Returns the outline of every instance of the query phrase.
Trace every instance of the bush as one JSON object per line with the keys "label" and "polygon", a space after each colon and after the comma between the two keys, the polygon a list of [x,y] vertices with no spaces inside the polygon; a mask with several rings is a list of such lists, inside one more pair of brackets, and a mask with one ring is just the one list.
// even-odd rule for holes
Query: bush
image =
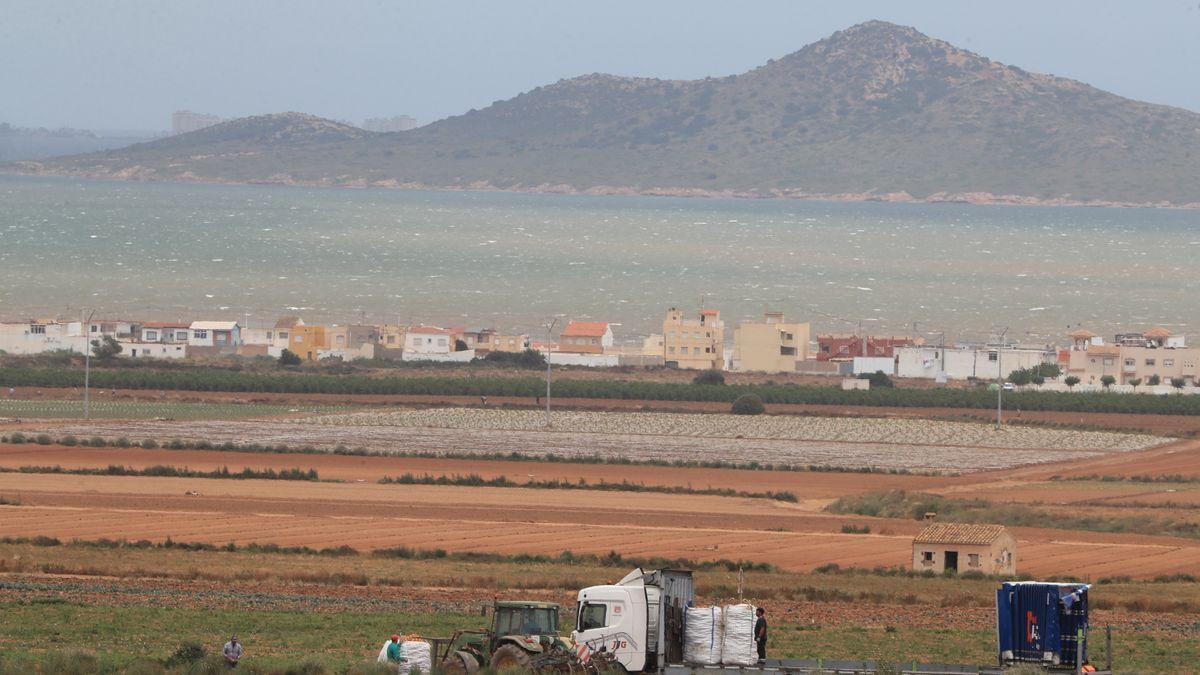
{"label": "bush", "polygon": [[540,369],[546,366],[545,356],[539,351],[531,349],[526,349],[521,352],[490,351],[482,360],[488,363],[501,364],[507,364],[526,369]]}
{"label": "bush", "polygon": [[693,378],[693,384],[700,385],[723,385],[726,383],[724,373],[715,369],[710,369],[701,372]]}
{"label": "bush", "polygon": [[1064,381],[1068,388],[1074,389],[1072,388],[1080,383],[1080,378],[1073,376],[1067,376]]}
{"label": "bush", "polygon": [[870,383],[871,389],[882,388],[893,388],[894,384],[891,378],[881,370],[874,373],[868,374],[860,374],[857,379],[867,379]]}
{"label": "bush", "polygon": [[290,350],[285,348],[282,351],[278,359],[278,364],[285,367],[292,366],[299,366],[302,362],[300,356]]}
{"label": "bush", "polygon": [[738,415],[758,415],[765,412],[765,407],[761,398],[755,394],[744,394],[736,399],[733,403],[731,409],[732,413]]}
{"label": "bush", "polygon": [[1116,383],[1116,378],[1112,375],[1103,375],[1101,378],[1101,382],[1105,389],[1107,389]]}
{"label": "bush", "polygon": [[1161,377],[1157,374],[1152,374],[1147,380],[1147,384],[1151,386],[1157,386],[1161,384]]}
{"label": "bush", "polygon": [[184,643],[171,654],[165,662],[166,667],[171,668],[195,663],[203,659],[206,655],[206,651],[204,647],[197,643]]}

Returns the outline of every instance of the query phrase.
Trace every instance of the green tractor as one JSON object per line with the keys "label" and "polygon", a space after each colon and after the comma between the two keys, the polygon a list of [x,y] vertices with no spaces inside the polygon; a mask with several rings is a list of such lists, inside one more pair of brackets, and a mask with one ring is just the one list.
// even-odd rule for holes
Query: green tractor
{"label": "green tractor", "polygon": [[447,644],[445,652],[441,655],[442,673],[471,674],[487,666],[496,671],[516,671],[537,673],[580,672],[584,670],[576,657],[572,640],[558,636],[559,605],[553,603],[517,601],[495,601],[492,606],[492,621],[490,629],[475,631],[457,631]]}

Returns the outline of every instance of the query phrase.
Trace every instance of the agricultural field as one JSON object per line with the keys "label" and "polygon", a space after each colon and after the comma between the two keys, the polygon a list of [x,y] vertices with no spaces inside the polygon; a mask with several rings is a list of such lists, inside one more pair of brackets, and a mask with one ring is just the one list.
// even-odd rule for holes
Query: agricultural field
{"label": "agricultural field", "polygon": [[[292,405],[279,405],[255,403],[207,402],[196,403],[173,401],[144,401],[112,400],[97,394],[89,404],[89,413],[92,418],[111,419],[217,420],[240,418],[274,416],[288,414],[309,414],[346,411],[348,406]],[[33,400],[11,399],[0,399],[0,418],[8,418],[10,422],[23,418],[56,418],[79,419],[84,417],[82,400],[43,399]]]}
{"label": "agricultural field", "polygon": [[[810,416],[743,416],[727,414],[640,413],[603,413],[567,410],[552,413],[553,431],[563,433],[627,434],[709,438],[740,438],[897,444],[904,445],[949,445],[995,448],[1038,448],[1052,450],[1141,450],[1158,444],[1162,441],[1152,436],[1085,431],[1067,431],[1011,426],[999,431],[989,424],[903,419],[820,417]],[[541,431],[545,429],[545,418],[542,412],[455,408],[430,409],[326,415],[293,419],[294,423],[357,427],[389,426],[518,431]]]}
{"label": "agricultural field", "polygon": [[950,473],[980,471],[1087,458],[1146,449],[1165,441],[1150,435],[1019,427],[998,431],[979,423],[900,419],[850,418],[563,411],[555,414],[552,429],[540,427],[542,417],[537,412],[459,408],[440,409],[317,415],[249,421],[175,423],[159,420],[63,425],[40,431],[57,436],[150,438],[160,443],[174,439],[219,443],[307,446],[325,450],[354,449],[377,454],[474,454],[484,456],[513,453],[534,457],[552,455],[581,461],[598,457],[610,460],[749,463]]}
{"label": "agricultural field", "polygon": [[[65,627],[105,666],[122,667],[142,659],[164,659],[182,643],[193,642],[217,649],[230,632],[237,632],[247,646],[246,666],[277,667],[311,659],[336,673],[370,661],[387,635],[396,632],[446,637],[455,629],[483,626],[477,607],[496,598],[553,601],[569,609],[578,587],[612,581],[624,574],[633,562],[493,560],[419,560],[358,555],[331,556],[256,552],[0,544],[0,609],[9,620],[0,623],[0,658],[26,659],[61,642]],[[742,597],[767,609],[772,628],[771,655],[780,656],[988,663],[994,659],[993,580],[840,573],[794,573],[754,570],[744,573]],[[1184,672],[1200,654],[1200,597],[1195,584],[1119,582],[1099,585],[1093,591],[1094,660],[1103,660],[1102,626],[1113,626],[1115,660],[1121,672]],[[725,602],[738,598],[738,573],[723,568],[697,571],[699,602]],[[564,612],[564,631],[571,628],[570,611]]]}

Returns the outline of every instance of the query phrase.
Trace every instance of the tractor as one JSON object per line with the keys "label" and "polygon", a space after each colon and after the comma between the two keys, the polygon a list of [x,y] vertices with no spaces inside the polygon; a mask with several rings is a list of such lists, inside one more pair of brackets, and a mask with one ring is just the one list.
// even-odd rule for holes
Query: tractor
{"label": "tractor", "polygon": [[517,671],[538,673],[581,672],[585,669],[576,657],[572,640],[558,636],[559,607],[554,603],[518,601],[496,601],[491,605],[492,619],[490,628],[483,630],[461,630],[454,633],[441,657],[442,673],[471,674],[487,666],[496,671]]}

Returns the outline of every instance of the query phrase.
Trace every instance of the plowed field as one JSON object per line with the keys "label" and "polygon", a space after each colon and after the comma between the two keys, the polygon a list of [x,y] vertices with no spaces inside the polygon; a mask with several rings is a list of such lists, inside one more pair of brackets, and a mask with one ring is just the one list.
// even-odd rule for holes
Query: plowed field
{"label": "plowed field", "polygon": [[[50,475],[0,474],[0,494],[19,494],[21,506],[1,506],[0,535],[70,538],[109,538],[248,543],[254,542],[321,547],[345,544],[364,550],[404,545],[415,548],[512,553],[605,552],[614,550],[627,555],[756,560],[799,571],[834,561],[845,566],[904,565],[909,560],[911,537],[921,525],[917,521],[852,518],[811,513],[797,506],[762,500],[681,495],[485,488],[318,483]],[[1139,578],[1195,570],[1200,564],[1200,541],[1167,538],[1016,528],[1022,570],[1037,575],[1095,576],[1125,574]],[[869,523],[875,535],[840,534],[842,523]]]}

